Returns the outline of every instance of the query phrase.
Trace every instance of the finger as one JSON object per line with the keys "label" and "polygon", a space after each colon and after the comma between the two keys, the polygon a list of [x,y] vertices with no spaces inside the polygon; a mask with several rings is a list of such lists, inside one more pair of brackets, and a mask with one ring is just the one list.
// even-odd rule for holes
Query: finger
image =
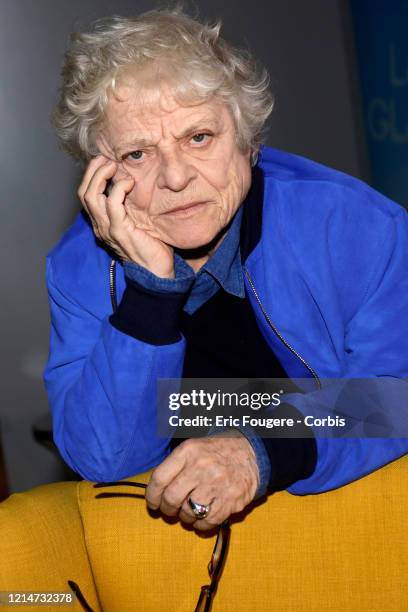
{"label": "finger", "polygon": [[123,204],[127,195],[133,188],[135,181],[133,177],[128,177],[117,182],[113,187],[107,199],[106,210],[110,223],[111,231],[116,231],[123,227],[123,222],[127,215],[126,209]]}
{"label": "finger", "polygon": [[90,217],[94,227],[99,233],[101,237],[106,238],[109,226],[109,220],[106,209],[106,203],[107,199],[104,193],[108,180],[114,176],[117,168],[117,164],[109,160],[96,170],[90,181],[87,189],[83,197],[85,207]]}
{"label": "finger", "polygon": [[159,508],[161,513],[167,516],[177,516],[180,510],[180,505],[175,505],[172,503],[168,503],[165,498],[165,490],[162,496],[160,506]]}
{"label": "finger", "polygon": [[186,524],[193,524],[197,521],[197,517],[193,516],[184,510],[184,508],[181,508],[179,512],[179,520]]}
{"label": "finger", "polygon": [[218,526],[225,520],[229,518],[231,514],[229,507],[218,500],[214,500],[210,508],[208,515],[203,519],[196,519],[193,524],[194,529],[201,531],[206,531],[211,530]]}
{"label": "finger", "polygon": [[183,512],[193,518],[197,518],[192,509],[188,500],[190,498],[192,502],[209,507],[209,514],[213,509],[213,504],[215,497],[213,490],[209,488],[207,489],[200,486],[199,488],[196,488],[189,493],[183,502],[182,507]]}
{"label": "finger", "polygon": [[180,519],[187,523],[191,524],[197,521],[197,518],[189,504],[187,500],[187,498],[183,503],[179,513]]}
{"label": "finger", "polygon": [[153,471],[145,494],[148,507],[152,509],[156,509],[160,508],[162,495],[164,490],[181,471],[184,467],[186,462],[186,454],[178,447]]}
{"label": "finger", "polygon": [[185,468],[172,481],[164,490],[161,498],[160,511],[169,516],[175,516],[179,513],[180,509],[192,490],[196,489],[198,478],[197,472],[193,472]]}
{"label": "finger", "polygon": [[196,520],[193,524],[194,529],[200,532],[210,531],[213,530],[219,526],[225,519],[214,521],[211,520],[207,518],[208,519]]}
{"label": "finger", "polygon": [[96,170],[106,162],[107,158],[101,155],[98,155],[90,160],[87,166],[77,191],[78,197],[84,205],[83,197],[88,187],[90,181]]}
{"label": "finger", "polygon": [[[97,168],[91,177],[84,195],[84,200],[86,204],[99,205],[106,202],[106,197],[104,193],[106,189],[107,183],[115,174],[117,170],[117,163],[111,160],[105,160],[105,162],[99,166]],[[103,198],[99,197],[103,195]]]}
{"label": "finger", "polygon": [[[189,517],[187,522],[194,525],[194,528],[200,530],[207,530],[212,529],[231,516],[231,512],[230,505],[220,497],[213,499],[207,504],[210,506],[207,517],[203,519],[197,519],[189,505],[187,499],[184,502],[180,512],[184,516]],[[190,496],[193,501],[200,503],[205,499],[202,489],[198,491],[194,491]]]}

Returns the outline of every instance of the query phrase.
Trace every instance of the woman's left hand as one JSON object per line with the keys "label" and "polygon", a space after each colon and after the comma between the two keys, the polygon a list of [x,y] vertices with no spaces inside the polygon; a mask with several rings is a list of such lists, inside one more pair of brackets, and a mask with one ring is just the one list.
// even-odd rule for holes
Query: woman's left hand
{"label": "woman's left hand", "polygon": [[[253,499],[259,484],[259,472],[254,451],[247,438],[236,429],[226,434],[187,440],[180,444],[153,472],[146,493],[147,504],[149,508],[160,511],[169,516],[177,516],[185,523],[193,524],[194,528],[201,531],[209,530],[220,524],[231,515],[244,509]],[[187,501],[189,497],[196,503],[211,506],[205,519],[197,519]]]}

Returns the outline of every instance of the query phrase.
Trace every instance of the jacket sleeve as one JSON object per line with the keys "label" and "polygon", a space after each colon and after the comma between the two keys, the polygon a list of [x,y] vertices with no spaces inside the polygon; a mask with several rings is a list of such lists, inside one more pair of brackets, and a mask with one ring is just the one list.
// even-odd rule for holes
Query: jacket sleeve
{"label": "jacket sleeve", "polygon": [[[287,489],[295,494],[317,493],[339,487],[364,476],[407,453],[408,449],[407,417],[408,409],[408,366],[408,216],[402,208],[398,214],[384,222],[381,230],[382,244],[372,265],[371,279],[366,290],[364,299],[346,327],[344,350],[345,354],[344,378],[349,380],[348,387],[353,379],[364,379],[362,386],[355,385],[354,403],[345,405],[344,381],[310,394],[290,394],[285,399],[305,415],[329,416],[342,411],[361,415],[359,436],[336,438],[322,437],[318,428],[314,428],[317,444],[318,458],[315,470],[309,478],[297,482]],[[364,422],[364,415],[369,416],[374,410],[376,417],[391,433],[386,437],[371,437]],[[362,393],[363,387],[368,391]]]}
{"label": "jacket sleeve", "polygon": [[[169,454],[169,439],[159,438],[156,433],[156,382],[158,378],[177,378],[181,376],[184,356],[184,339],[173,337],[169,343],[149,343],[119,329],[127,325],[125,316],[118,315],[115,326],[106,315],[104,319],[90,307],[86,308],[55,281],[52,259],[47,259],[47,278],[51,316],[50,354],[44,376],[52,412],[55,443],[68,465],[83,477],[93,481],[104,481],[120,479],[152,467],[160,463]],[[129,309],[132,304],[132,294],[124,307]]]}

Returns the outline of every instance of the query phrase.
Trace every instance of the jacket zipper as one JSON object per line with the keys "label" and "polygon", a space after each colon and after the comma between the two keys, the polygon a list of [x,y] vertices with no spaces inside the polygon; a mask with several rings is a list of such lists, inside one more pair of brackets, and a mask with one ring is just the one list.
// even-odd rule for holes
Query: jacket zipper
{"label": "jacket zipper", "polygon": [[245,266],[243,269],[246,277],[255,296],[257,302],[269,326],[284,345],[299,359],[312,375],[316,382],[318,389],[321,389],[321,383],[319,377],[315,371],[306,361],[285,339],[272,322],[263,305],[256,290],[253,282]]}
{"label": "jacket zipper", "polygon": [[110,264],[109,273],[109,281],[110,295],[112,307],[113,312],[115,313],[117,309],[116,288],[116,260],[112,259]]}

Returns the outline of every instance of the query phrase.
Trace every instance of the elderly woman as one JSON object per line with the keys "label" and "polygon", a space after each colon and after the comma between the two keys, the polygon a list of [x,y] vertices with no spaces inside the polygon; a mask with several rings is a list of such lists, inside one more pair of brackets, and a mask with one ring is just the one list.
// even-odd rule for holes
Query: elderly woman
{"label": "elderly woman", "polygon": [[[404,210],[358,181],[314,163],[260,145],[262,130],[273,104],[266,73],[245,53],[233,48],[220,37],[220,26],[206,26],[178,11],[154,11],[135,18],[114,18],[98,21],[89,32],[74,35],[65,63],[61,98],[55,114],[56,130],[67,152],[88,163],[78,193],[85,210],[48,257],[47,273],[52,319],[50,356],[45,375],[52,410],[56,444],[67,463],[86,479],[104,481],[121,479],[155,467],[145,495],[148,505],[205,531],[247,506],[257,496],[285,488],[296,494],[316,493],[346,484],[406,453],[408,440],[360,439],[319,440],[308,427],[300,437],[262,439],[241,426],[224,436],[212,435],[176,443],[156,433],[156,380],[186,377],[272,378],[305,377],[318,390],[320,377],[408,376],[407,270],[407,218]],[[303,420],[311,394],[294,393],[275,413]]]}

